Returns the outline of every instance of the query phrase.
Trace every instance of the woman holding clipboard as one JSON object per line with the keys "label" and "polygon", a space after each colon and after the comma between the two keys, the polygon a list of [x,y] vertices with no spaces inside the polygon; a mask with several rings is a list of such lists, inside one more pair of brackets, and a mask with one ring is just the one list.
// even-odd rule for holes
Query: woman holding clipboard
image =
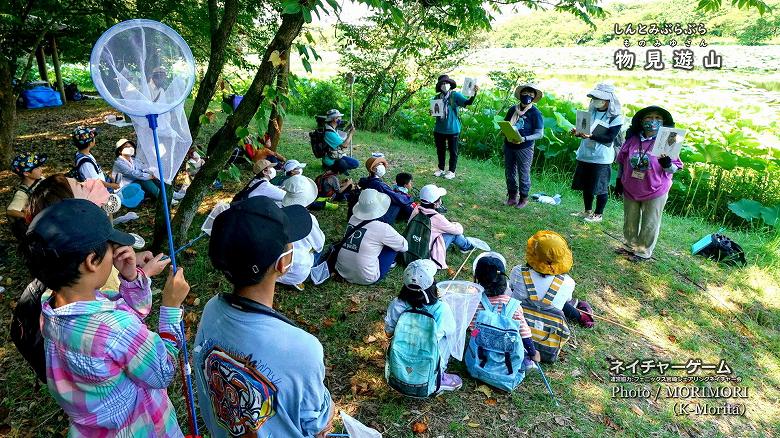
{"label": "woman holding clipboard", "polygon": [[[572,189],[583,191],[584,211],[571,214],[589,223],[601,222],[603,218],[602,214],[607,203],[612,164],[615,160],[616,152],[613,147],[613,143],[622,129],[623,120],[620,103],[615,93],[615,89],[611,84],[600,83],[587,95],[591,100],[588,111],[578,111],[577,126],[570,131],[573,135],[582,139],[576,154],[577,164],[572,184]],[[596,200],[595,211],[593,207],[594,196]]]}
{"label": "woman holding clipboard", "polygon": [[678,157],[672,157],[659,152],[657,156],[653,153],[656,147],[662,150],[660,145],[656,146],[656,137],[661,127],[674,127],[673,118],[667,110],[656,106],[651,106],[640,110],[634,115],[624,143],[617,157],[619,172],[616,188],[616,192],[624,194],[624,245],[616,251],[627,256],[630,260],[636,262],[650,260],[660,231],[662,213],[671,187],[673,174],[684,166]]}
{"label": "woman holding clipboard", "polygon": [[543,92],[534,84],[524,84],[517,87],[514,94],[519,103],[509,108],[505,120],[517,134],[505,135],[504,145],[505,171],[507,190],[507,198],[506,205],[524,208],[528,203],[528,196],[531,184],[530,175],[535,140],[543,138],[544,121],[540,111],[534,104],[543,98]]}

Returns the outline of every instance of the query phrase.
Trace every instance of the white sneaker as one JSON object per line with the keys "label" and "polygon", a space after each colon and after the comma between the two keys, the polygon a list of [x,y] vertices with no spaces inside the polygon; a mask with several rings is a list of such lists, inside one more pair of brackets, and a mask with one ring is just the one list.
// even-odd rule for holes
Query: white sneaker
{"label": "white sneaker", "polygon": [[588,223],[597,223],[602,222],[603,218],[603,216],[599,214],[593,214],[589,216],[584,218],[583,220]]}
{"label": "white sneaker", "polygon": [[456,174],[454,172],[448,171],[444,174],[444,178],[450,180],[455,178],[456,176]]}
{"label": "white sneaker", "polygon": [[443,176],[445,173],[445,171],[438,168],[436,172],[434,172],[434,176],[439,177]]}

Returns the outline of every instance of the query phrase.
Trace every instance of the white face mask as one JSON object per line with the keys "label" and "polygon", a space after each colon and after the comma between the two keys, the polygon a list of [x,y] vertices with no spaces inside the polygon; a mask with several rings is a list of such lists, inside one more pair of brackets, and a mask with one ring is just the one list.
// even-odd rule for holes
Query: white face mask
{"label": "white face mask", "polygon": [[381,178],[382,177],[386,174],[386,169],[384,165],[382,164],[378,164],[374,169],[374,171],[375,175]]}
{"label": "white face mask", "polygon": [[135,155],[135,149],[131,147],[126,147],[121,151],[121,155],[129,157],[131,157]]}
{"label": "white face mask", "polygon": [[591,100],[591,104],[594,109],[601,110],[608,101],[600,99],[595,99],[595,98]]}
{"label": "white face mask", "polygon": [[268,170],[268,179],[271,180],[275,178],[276,176],[276,169],[272,167],[271,166]]}
{"label": "white face mask", "polygon": [[443,91],[441,92],[445,93],[448,92],[450,89],[450,84],[446,83],[439,88]]}
{"label": "white face mask", "polygon": [[[293,254],[293,250],[291,247],[291,249],[282,253],[278,258],[276,263],[283,258],[289,254]],[[291,261],[291,263],[282,267],[281,271],[278,271],[282,274],[285,274],[293,263],[293,261]]]}

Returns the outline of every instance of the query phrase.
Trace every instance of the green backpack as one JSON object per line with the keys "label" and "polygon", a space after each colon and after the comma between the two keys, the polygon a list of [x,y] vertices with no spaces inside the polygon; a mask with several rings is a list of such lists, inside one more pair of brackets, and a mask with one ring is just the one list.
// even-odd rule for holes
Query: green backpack
{"label": "green backpack", "polygon": [[404,236],[408,244],[408,250],[401,255],[401,262],[403,266],[407,266],[412,262],[419,259],[431,259],[431,217],[437,213],[430,215],[420,212],[408,222],[404,232]]}

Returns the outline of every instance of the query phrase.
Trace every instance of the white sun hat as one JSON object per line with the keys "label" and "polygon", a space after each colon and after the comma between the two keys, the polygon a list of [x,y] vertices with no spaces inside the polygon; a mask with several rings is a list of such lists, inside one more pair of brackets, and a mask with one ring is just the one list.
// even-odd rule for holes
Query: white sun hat
{"label": "white sun hat", "polygon": [[282,183],[282,188],[287,192],[282,200],[282,206],[285,207],[293,205],[300,205],[306,207],[313,203],[316,200],[318,191],[316,184],[313,180],[303,175],[295,175],[288,178]]}
{"label": "white sun hat", "polygon": [[388,210],[392,201],[389,196],[374,189],[366,189],[361,191],[358,201],[353,210],[353,215],[360,220],[372,220],[382,217]]}
{"label": "white sun hat", "polygon": [[433,203],[435,202],[447,194],[447,190],[434,184],[429,184],[422,187],[419,195],[421,200],[427,203]]}

